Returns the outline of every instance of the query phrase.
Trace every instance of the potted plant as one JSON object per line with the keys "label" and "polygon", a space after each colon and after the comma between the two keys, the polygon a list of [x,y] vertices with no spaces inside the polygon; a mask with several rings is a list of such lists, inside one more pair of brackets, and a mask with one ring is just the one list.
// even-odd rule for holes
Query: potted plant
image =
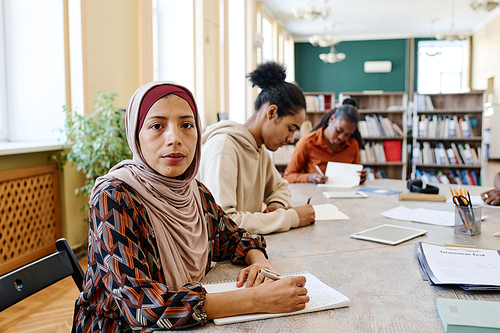
{"label": "potted plant", "polygon": [[[93,188],[97,178],[106,174],[115,165],[123,160],[132,158],[132,154],[128,145],[126,138],[124,122],[124,110],[115,107],[114,102],[116,94],[104,92],[99,92],[95,106],[95,110],[93,114],[89,115],[73,113],[68,113],[66,118],[64,131],[66,135],[66,144],[70,148],[57,155],[52,156],[53,160],[57,161],[61,168],[67,162],[77,163],[77,169],[82,171],[86,177],[86,182],[83,186],[75,190],[76,194],[82,196],[89,196]],[[84,211],[88,209],[88,202],[83,207]]]}

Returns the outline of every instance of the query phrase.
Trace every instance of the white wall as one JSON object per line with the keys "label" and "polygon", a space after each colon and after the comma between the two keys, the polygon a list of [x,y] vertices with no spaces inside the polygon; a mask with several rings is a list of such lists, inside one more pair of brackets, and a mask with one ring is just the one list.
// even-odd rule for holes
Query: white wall
{"label": "white wall", "polygon": [[484,90],[487,88],[488,78],[494,77],[494,98],[493,103],[500,104],[500,18],[500,14],[473,35],[472,44],[472,89]]}

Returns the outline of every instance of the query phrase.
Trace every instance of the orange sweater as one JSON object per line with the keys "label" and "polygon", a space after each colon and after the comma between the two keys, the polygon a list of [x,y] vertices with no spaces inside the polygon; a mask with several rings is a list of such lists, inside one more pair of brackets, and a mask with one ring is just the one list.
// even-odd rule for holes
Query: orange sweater
{"label": "orange sweater", "polygon": [[288,165],[285,170],[284,177],[290,183],[308,183],[308,174],[317,172],[315,165],[319,166],[324,174],[328,162],[337,162],[359,164],[359,146],[357,141],[353,138],[348,139],[344,144],[340,145],[333,154],[323,138],[324,127],[301,138],[296,145],[295,150]]}

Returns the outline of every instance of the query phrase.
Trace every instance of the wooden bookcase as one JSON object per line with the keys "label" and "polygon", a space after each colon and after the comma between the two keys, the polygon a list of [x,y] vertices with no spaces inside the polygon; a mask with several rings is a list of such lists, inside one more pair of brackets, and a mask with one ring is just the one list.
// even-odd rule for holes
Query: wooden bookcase
{"label": "wooden bookcase", "polygon": [[[415,93],[413,109],[413,140],[412,144],[411,173],[412,179],[421,178],[425,181],[435,182],[443,180],[434,179],[431,175],[435,177],[445,176],[451,182],[449,175],[454,175],[461,178],[465,175],[470,185],[474,185],[475,180],[471,182],[472,173],[476,175],[477,182],[481,185],[481,166],[484,153],[483,134],[483,117],[484,91],[472,91],[467,93],[439,94],[422,95]],[[468,146],[478,157],[473,163],[466,164],[461,161],[457,165],[450,162],[450,149],[457,148],[461,154],[459,145],[463,147]],[[438,157],[440,150],[446,152],[446,158],[437,159],[436,154],[438,148]],[[467,132],[467,128],[473,132],[471,136],[462,134]],[[422,178],[423,171],[427,176]],[[465,132],[461,127],[465,125]],[[467,156],[460,156],[463,160]],[[428,147],[423,152],[424,146]],[[425,160],[423,155],[427,156]]]}
{"label": "wooden bookcase", "polygon": [[[334,92],[308,92],[304,93],[306,100],[306,116],[305,121],[301,130],[302,133],[308,132],[317,125],[325,113],[327,113],[336,107],[335,103],[336,101]],[[287,165],[293,151],[295,144],[301,136],[298,136],[294,143],[278,149],[278,151],[272,153],[273,159],[275,161],[275,165],[278,170],[283,173]],[[304,127],[308,126],[307,121],[311,122],[309,128],[305,129]],[[318,102],[323,99],[323,103]]]}
{"label": "wooden bookcase", "polygon": [[[398,136],[394,137],[385,135],[367,136],[362,136],[363,142],[374,146],[378,145],[383,146],[391,141],[400,141],[401,157],[399,161],[383,162],[375,162],[361,161],[365,168],[369,168],[379,172],[384,171],[388,178],[397,179],[407,179],[407,133],[408,101],[407,94],[403,92],[384,92],[378,93],[348,92],[339,93],[339,103],[341,104],[344,99],[349,98],[354,99],[357,103],[360,119],[360,121],[367,121],[368,117],[375,117],[387,118],[401,129],[402,133]],[[386,148],[385,155],[392,152],[386,150],[391,148]]]}

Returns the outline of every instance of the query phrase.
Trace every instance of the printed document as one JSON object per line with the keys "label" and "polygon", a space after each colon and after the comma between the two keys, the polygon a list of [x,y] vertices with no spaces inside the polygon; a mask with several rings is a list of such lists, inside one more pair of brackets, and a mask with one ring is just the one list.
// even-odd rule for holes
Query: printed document
{"label": "printed document", "polygon": [[484,250],[480,249],[476,250],[453,248],[447,248],[442,246],[424,243],[421,243],[424,256],[433,275],[443,284],[475,284],[500,286],[500,255],[498,251],[494,250]]}

